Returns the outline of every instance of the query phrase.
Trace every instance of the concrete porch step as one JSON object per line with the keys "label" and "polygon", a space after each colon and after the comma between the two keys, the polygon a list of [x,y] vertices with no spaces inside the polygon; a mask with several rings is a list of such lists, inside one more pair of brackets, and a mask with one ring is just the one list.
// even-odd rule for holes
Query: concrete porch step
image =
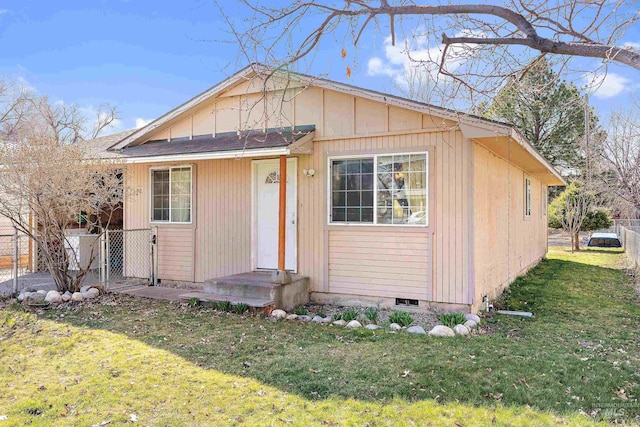
{"label": "concrete porch step", "polygon": [[202,292],[188,292],[180,295],[179,298],[182,300],[192,300],[190,299],[195,298],[202,302],[207,302],[218,301],[216,302],[228,301],[232,303],[232,304],[243,303],[247,304],[247,306],[255,308],[262,308],[275,305],[273,300],[261,298],[255,298],[231,296],[218,295]]}
{"label": "concrete porch step", "polygon": [[232,275],[209,280],[204,283],[203,293],[210,295],[210,300],[217,301],[232,301],[232,298],[236,298],[268,301],[273,305],[280,308],[290,305],[296,305],[308,302],[309,294],[309,281],[308,277],[293,274],[291,283],[284,285],[271,283],[271,272],[261,272],[250,272]]}

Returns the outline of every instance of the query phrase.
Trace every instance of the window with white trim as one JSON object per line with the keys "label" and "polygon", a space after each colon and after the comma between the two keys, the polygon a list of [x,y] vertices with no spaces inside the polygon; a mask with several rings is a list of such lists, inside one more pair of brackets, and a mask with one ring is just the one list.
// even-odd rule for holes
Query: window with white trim
{"label": "window with white trim", "polygon": [[363,157],[342,157],[329,159],[330,173],[330,192],[329,223],[334,224],[414,225],[423,226],[428,225],[428,152],[419,153],[374,155]]}
{"label": "window with white trim", "polygon": [[545,217],[547,216],[548,204],[548,189],[546,185],[545,184],[541,184],[541,196],[542,212],[542,216]]}
{"label": "window with white trim", "polygon": [[529,178],[525,178],[524,192],[525,194],[525,204],[524,209],[526,218],[531,216],[532,195],[531,186],[531,181]]}
{"label": "window with white trim", "polygon": [[151,170],[152,180],[152,190],[151,199],[152,207],[151,218],[153,222],[187,223],[191,222],[192,191],[192,168],[187,166]]}

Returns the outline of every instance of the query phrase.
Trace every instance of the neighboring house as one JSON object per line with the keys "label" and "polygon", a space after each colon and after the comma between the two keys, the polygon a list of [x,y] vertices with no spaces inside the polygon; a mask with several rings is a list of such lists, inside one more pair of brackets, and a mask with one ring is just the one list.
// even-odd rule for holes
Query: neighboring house
{"label": "neighboring house", "polygon": [[274,73],[265,82],[266,67],[255,66],[246,68],[114,144],[110,150],[129,164],[125,183],[139,193],[125,200],[124,228],[157,227],[159,279],[202,283],[223,276],[278,267],[279,155],[287,158],[285,269],[309,278],[311,300],[321,302],[393,306],[401,304],[469,310],[479,308],[485,295],[493,298],[510,282],[540,261],[547,251],[546,187],[565,184],[562,178],[516,129],[504,124],[328,80],[297,74]]}

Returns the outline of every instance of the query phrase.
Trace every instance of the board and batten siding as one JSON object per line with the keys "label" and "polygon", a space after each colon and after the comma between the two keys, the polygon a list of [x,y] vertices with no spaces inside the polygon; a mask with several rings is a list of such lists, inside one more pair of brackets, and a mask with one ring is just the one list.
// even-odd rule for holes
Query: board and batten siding
{"label": "board and batten siding", "polygon": [[[299,169],[315,169],[316,174],[313,178],[299,177],[299,257],[300,273],[310,277],[312,291],[318,293],[404,298],[455,304],[471,304],[470,251],[469,229],[470,175],[471,145],[459,131],[426,131],[406,134],[338,139],[322,139],[315,141],[313,155],[299,157]],[[430,178],[434,181],[429,199],[431,219],[429,228],[393,226],[328,225],[327,202],[328,156],[352,153],[373,153],[417,151],[430,149]]]}
{"label": "board and batten siding", "polygon": [[[128,165],[125,177],[125,184],[128,190],[125,197],[124,218],[124,228],[129,229],[147,228],[157,225],[158,275],[160,279],[182,281],[194,281],[194,244],[195,224],[151,224],[150,219],[149,201],[150,177],[150,167],[154,165],[141,164]],[[170,165],[155,165],[164,167]]]}
{"label": "board and batten siding", "polygon": [[[187,112],[149,136],[148,140],[194,136],[239,130],[248,123],[254,123],[254,129],[266,119],[266,127],[277,125],[316,125],[312,154],[298,155],[298,273],[309,277],[312,292],[318,294],[376,296],[382,298],[406,298],[454,304],[473,304],[470,214],[472,198],[470,169],[472,150],[470,141],[464,138],[453,122],[418,112],[316,87],[287,89],[289,102],[282,104],[282,117],[276,119],[268,96],[263,107],[246,110],[250,99],[261,99],[248,81]],[[238,160],[216,160],[185,162],[194,165],[194,223],[189,225],[158,224],[160,278],[201,282],[217,277],[251,270],[251,158]],[[429,149],[431,186],[429,227],[329,225],[327,211],[328,156],[355,153],[399,153]],[[131,165],[129,181],[140,193],[127,199],[125,209],[125,227],[150,227],[149,194],[149,165]],[[315,177],[305,177],[304,169],[316,169]]]}
{"label": "board and batten siding", "polygon": [[[494,154],[482,145],[473,143],[473,173],[474,181],[473,186],[474,214],[475,290],[474,307],[478,307],[484,295],[494,298],[517,277],[523,274],[536,264],[547,253],[547,217],[543,214],[542,203],[543,192],[547,187],[539,180],[527,174],[521,169]],[[527,219],[524,214],[525,178],[529,178],[531,182],[532,197],[531,216]]]}
{"label": "board and batten siding", "polygon": [[[159,277],[166,280],[202,282],[212,278],[250,271],[251,267],[251,159],[229,159],[188,162],[177,164],[158,164],[130,165],[127,176],[129,186],[135,193],[127,198],[125,204],[125,223],[127,228],[137,228],[158,227],[158,257]],[[150,222],[149,199],[149,170],[153,167],[167,167],[179,165],[191,165],[193,169],[194,220],[192,224],[166,224]]]}

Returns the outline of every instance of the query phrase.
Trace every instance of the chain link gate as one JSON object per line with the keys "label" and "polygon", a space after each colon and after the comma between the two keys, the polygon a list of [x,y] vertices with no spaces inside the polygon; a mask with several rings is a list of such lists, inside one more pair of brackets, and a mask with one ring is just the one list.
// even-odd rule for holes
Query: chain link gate
{"label": "chain link gate", "polygon": [[116,286],[122,287],[144,283],[155,284],[156,272],[154,259],[154,234],[150,228],[143,229],[115,230],[107,230],[104,234],[101,253],[103,267],[101,281],[107,289],[112,289]]}

